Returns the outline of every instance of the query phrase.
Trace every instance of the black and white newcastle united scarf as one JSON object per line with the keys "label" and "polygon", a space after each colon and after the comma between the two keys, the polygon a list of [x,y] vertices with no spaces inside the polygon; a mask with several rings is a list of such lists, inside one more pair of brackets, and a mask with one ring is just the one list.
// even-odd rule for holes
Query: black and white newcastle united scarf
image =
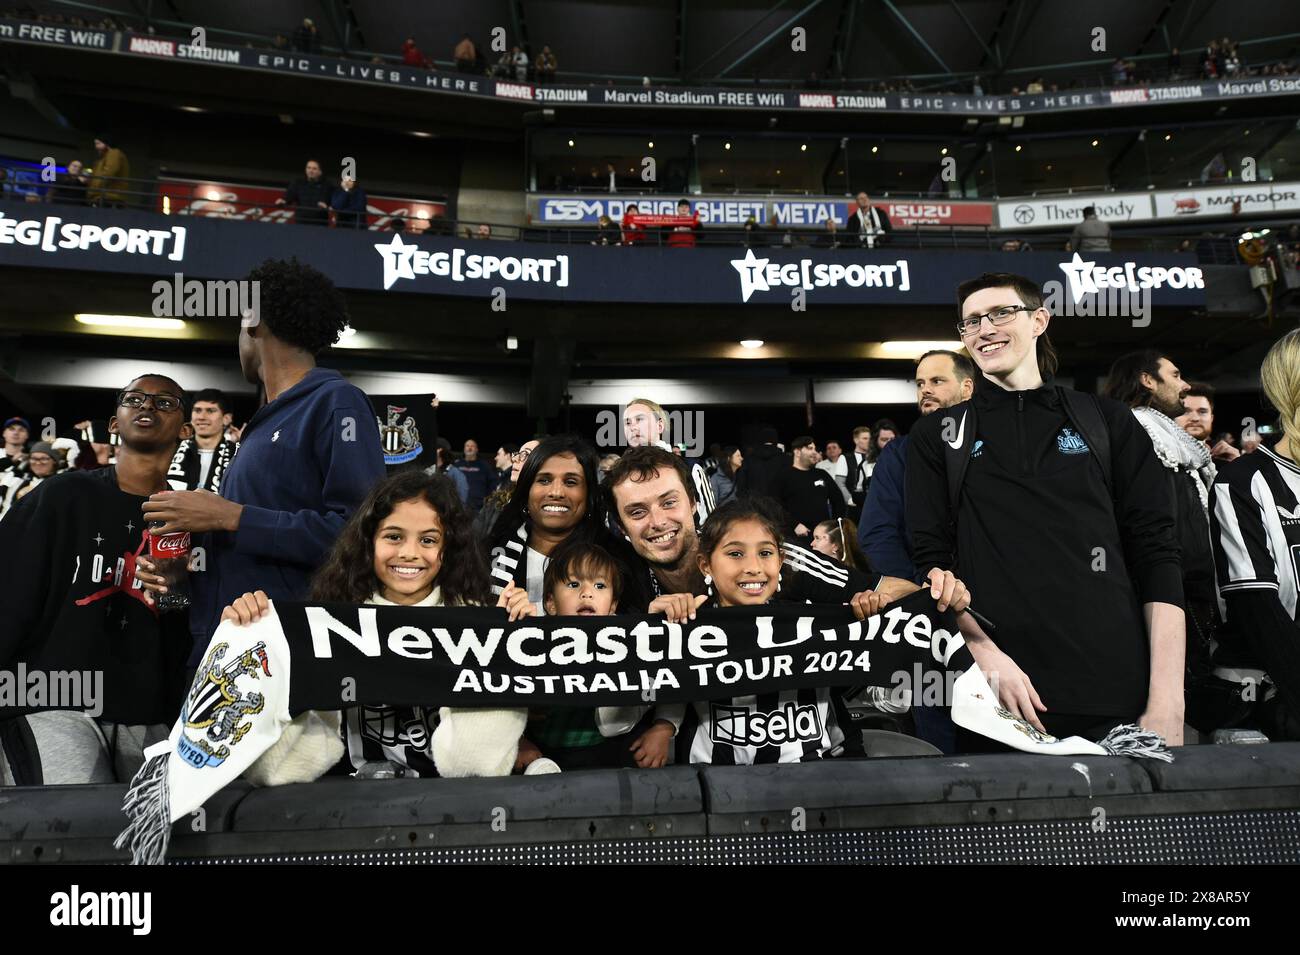
{"label": "black and white newcastle united scarf", "polygon": [[[1058,741],[1003,710],[965,646],[951,611],[939,613],[927,591],[921,591],[860,622],[847,607],[794,604],[701,611],[690,624],[668,624],[661,615],[529,618],[510,625],[496,608],[419,608],[364,605],[279,603],[261,620],[243,627],[224,621],[214,633],[169,738],[145,750],[146,761],[129,788],[123,808],[130,821],[114,845],[131,850],[134,863],[162,862],[173,822],[189,814],[254,763],[279,738],[296,714],[350,705],[545,706],[615,706],[644,704],[649,691],[657,703],[685,702],[849,683],[892,685],[896,672],[955,671],[952,719],[958,725],[1029,753],[1100,755],[1154,748],[1160,738],[1127,729],[1118,746],[1109,736],[1105,747],[1076,737]],[[355,698],[342,703],[341,687],[350,687]]]}
{"label": "black and white newcastle united scarf", "polygon": [[184,439],[179,444],[169,467],[166,477],[173,490],[202,489],[220,493],[221,480],[237,449],[237,445],[223,439],[214,450],[210,467],[202,485],[198,484],[201,471],[200,449],[194,439]]}

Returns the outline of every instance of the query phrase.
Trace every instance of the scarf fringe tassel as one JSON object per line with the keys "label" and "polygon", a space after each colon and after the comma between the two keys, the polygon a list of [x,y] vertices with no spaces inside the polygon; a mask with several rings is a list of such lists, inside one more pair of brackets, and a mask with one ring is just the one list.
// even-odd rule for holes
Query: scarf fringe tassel
{"label": "scarf fringe tassel", "polygon": [[1154,732],[1144,729],[1136,724],[1124,724],[1113,728],[1099,744],[1109,755],[1156,759],[1167,762],[1173,762],[1173,756],[1167,748],[1164,738]]}
{"label": "scarf fringe tassel", "polygon": [[133,865],[158,865],[164,862],[171,832],[170,799],[168,780],[168,752],[150,758],[135,775],[124,799],[123,810],[130,822],[114,841],[114,849],[127,849],[131,852]]}

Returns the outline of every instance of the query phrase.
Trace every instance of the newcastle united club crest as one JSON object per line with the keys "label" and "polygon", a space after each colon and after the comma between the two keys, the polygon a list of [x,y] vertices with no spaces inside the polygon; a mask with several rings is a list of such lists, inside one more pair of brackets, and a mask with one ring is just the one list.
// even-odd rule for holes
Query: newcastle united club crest
{"label": "newcastle united club crest", "polygon": [[408,408],[387,405],[387,423],[379,423],[385,462],[388,466],[400,465],[416,459],[422,452],[418,429],[413,418],[409,415],[398,425],[399,418]]}
{"label": "newcastle united club crest", "polygon": [[[181,714],[183,729],[177,745],[178,754],[196,768],[220,765],[230,754],[229,747],[238,743],[253,726],[246,718],[262,713],[266,700],[262,694],[243,690],[238,684],[243,680],[255,680],[272,676],[264,643],[259,642],[230,663],[221,665],[230,644],[224,642],[213,646],[196,674]],[[198,739],[192,739],[184,730],[199,730]]]}

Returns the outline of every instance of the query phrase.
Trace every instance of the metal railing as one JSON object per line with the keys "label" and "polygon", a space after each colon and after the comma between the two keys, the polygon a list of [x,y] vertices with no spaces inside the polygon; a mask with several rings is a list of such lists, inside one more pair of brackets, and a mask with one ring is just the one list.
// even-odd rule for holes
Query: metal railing
{"label": "metal railing", "polygon": [[[185,180],[168,177],[154,179],[129,177],[97,178],[92,172],[75,175],[60,172],[53,181],[43,178],[41,169],[33,164],[0,164],[0,199],[41,205],[48,204],[72,207],[111,208],[188,216],[187,204],[205,197],[173,195],[166,190],[192,184],[201,187],[205,180]],[[230,212],[222,214],[206,209],[195,214],[207,217],[257,221],[293,222],[295,213],[294,205],[276,205],[273,199],[265,203],[243,198],[230,205]],[[329,223],[337,227],[349,227],[338,222],[339,216],[346,222],[355,216],[356,228],[369,228],[391,217],[331,208],[328,212]],[[284,190],[284,184],[226,183],[214,178],[212,184],[240,189],[255,189],[280,195]],[[445,196],[423,199],[409,197],[413,203],[445,204]],[[428,220],[411,217],[410,226],[413,231],[423,231]]]}
{"label": "metal railing", "polygon": [[[1022,93],[1037,78],[1043,79],[1043,91],[1136,86],[1165,82],[1209,80],[1202,69],[1203,46],[1183,50],[1179,67],[1171,66],[1169,51],[1125,56],[1122,60],[1133,67],[1118,74],[1113,68],[1113,57],[996,70],[916,73],[876,76],[811,77],[803,73],[769,71],[729,77],[645,75],[564,70],[538,77],[532,52],[523,79],[532,83],[561,82],[570,85],[641,84],[646,78],[655,86],[689,85],[766,87],[776,89],[817,89],[835,91],[973,94],[978,77],[984,94],[1005,95],[1018,88]],[[344,22],[342,46],[317,41],[310,51],[296,49],[291,38],[294,31],[288,23],[282,33],[271,35],[208,26],[151,15],[150,9],[134,15],[77,0],[46,0],[45,6],[65,8],[70,12],[63,16],[36,11],[41,19],[54,22],[80,21],[89,27],[97,27],[97,18],[113,21],[107,28],[157,33],[164,36],[189,38],[194,27],[201,26],[214,38],[228,38],[228,45],[288,52],[304,52],[392,64],[404,63],[401,53],[359,48],[349,43],[352,23]],[[1257,75],[1269,75],[1280,67],[1289,75],[1300,71],[1300,67],[1287,58],[1258,57],[1253,63],[1242,60],[1237,72],[1219,79],[1240,79]],[[472,73],[517,80],[515,69],[500,69],[492,57],[483,57]],[[1300,34],[1286,34],[1238,41],[1235,45],[1244,52],[1261,45],[1297,40]],[[426,57],[433,69],[464,72],[452,58]],[[31,16],[20,2],[12,12],[20,16]]]}
{"label": "metal railing", "polygon": [[[776,225],[736,225],[702,226],[687,238],[667,227],[649,227],[625,234],[615,222],[608,226],[524,224],[438,217],[425,220],[390,219],[384,230],[438,237],[480,241],[522,241],[564,245],[594,245],[629,248],[714,247],[767,249],[858,250],[864,248],[856,234],[822,229],[797,229]],[[1237,264],[1236,236],[1249,229],[1272,227],[1280,232],[1298,221],[1300,217],[1262,216],[1247,222],[1232,220],[1206,223],[1202,229],[1189,233],[1181,224],[1172,231],[1148,224],[1138,227],[1117,226],[1112,233],[1113,252],[1189,252],[1205,264]],[[1004,252],[1065,250],[1072,230],[1025,232],[988,226],[917,226],[896,226],[876,249]],[[13,167],[0,167],[0,200],[38,207],[99,207],[166,214],[158,180],[122,179],[100,190],[100,201],[90,201],[94,194],[87,184],[82,192],[72,188],[66,176],[51,184],[14,182]],[[295,223],[293,206],[274,207],[275,216],[262,218],[281,223]],[[374,231],[377,216],[364,215],[356,227]],[[250,219],[244,214],[220,215],[204,211],[195,215],[208,218]],[[317,227],[344,228],[333,215]],[[1300,250],[1300,235],[1293,241],[1279,234],[1286,245]],[[171,214],[189,215],[183,208]]]}

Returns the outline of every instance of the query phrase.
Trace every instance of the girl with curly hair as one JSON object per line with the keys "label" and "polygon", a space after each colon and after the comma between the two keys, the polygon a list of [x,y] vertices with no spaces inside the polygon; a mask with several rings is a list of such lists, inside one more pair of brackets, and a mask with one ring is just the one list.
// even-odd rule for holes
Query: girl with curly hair
{"label": "girl with curly hair", "polygon": [[[485,560],[473,537],[469,518],[452,483],[442,476],[409,470],[395,473],[375,486],[340,534],[328,559],[314,577],[311,596],[316,601],[423,607],[485,605],[490,601]],[[297,717],[280,740],[245,775],[264,785],[308,781],[328,771],[346,750],[349,764],[360,776],[394,773],[415,776],[504,776],[512,771],[527,716],[525,708],[476,708],[380,705],[352,707],[340,713],[310,712]],[[238,598],[221,617],[244,625],[259,618],[269,607],[264,593],[260,591]],[[528,768],[533,773],[556,770],[547,760],[539,760]],[[340,715],[345,725],[342,741],[339,736]]]}

